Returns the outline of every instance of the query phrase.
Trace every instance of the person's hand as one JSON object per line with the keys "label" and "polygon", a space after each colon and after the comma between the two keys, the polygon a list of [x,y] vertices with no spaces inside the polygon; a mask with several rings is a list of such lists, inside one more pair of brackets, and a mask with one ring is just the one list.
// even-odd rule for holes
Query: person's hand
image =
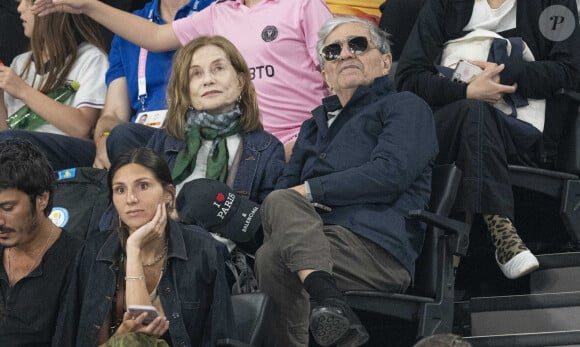
{"label": "person's hand", "polygon": [[95,159],[93,165],[94,168],[104,169],[108,170],[110,168],[111,164],[107,154],[106,145],[106,137],[101,137],[96,144],[96,152]]}
{"label": "person's hand", "polygon": [[497,65],[493,63],[485,64],[481,64],[481,62],[472,62],[484,70],[476,76],[468,85],[466,95],[468,99],[475,99],[484,101],[493,104],[503,98],[504,94],[509,94],[514,93],[517,89],[517,84],[510,86],[499,83],[500,74],[506,65]]}
{"label": "person's hand", "polygon": [[305,197],[306,195],[306,189],[304,184],[296,186],[289,188],[297,192],[301,195]]}
{"label": "person's hand", "polygon": [[90,4],[96,0],[36,0],[33,5],[31,9],[33,13],[40,16],[44,16],[48,14],[58,12],[62,12],[76,14],[83,14]]}
{"label": "person's hand", "polygon": [[162,238],[164,234],[167,221],[167,215],[165,203],[160,203],[157,207],[156,212],[152,220],[142,226],[130,235],[127,240],[127,251],[132,248],[135,249],[142,249],[142,246],[154,240]]}
{"label": "person's hand", "polygon": [[143,322],[146,317],[147,313],[145,312],[137,317],[132,317],[129,312],[125,312],[123,316],[123,320],[121,324],[117,330],[114,335],[120,335],[129,333],[134,332],[142,333],[157,337],[161,336],[168,330],[169,326],[169,321],[164,317],[160,316],[156,318],[151,322],[147,325],[143,325]]}
{"label": "person's hand", "polygon": [[[469,63],[470,63],[482,69],[482,70],[491,69],[499,67],[498,63],[483,61],[469,61]],[[500,83],[500,75],[499,73],[497,74],[491,77],[491,78],[494,82],[499,83]]]}
{"label": "person's hand", "polygon": [[17,74],[8,66],[0,65],[0,89],[9,94],[13,97],[22,100],[25,94],[28,90],[32,88]]}

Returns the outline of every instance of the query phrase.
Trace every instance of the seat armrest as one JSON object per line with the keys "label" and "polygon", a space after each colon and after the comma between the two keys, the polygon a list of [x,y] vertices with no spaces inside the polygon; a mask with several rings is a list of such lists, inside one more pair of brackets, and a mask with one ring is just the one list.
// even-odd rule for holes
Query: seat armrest
{"label": "seat armrest", "polygon": [[421,221],[425,223],[436,227],[442,229],[449,238],[449,244],[452,252],[456,255],[464,256],[466,255],[469,243],[469,236],[470,226],[466,223],[455,220],[435,214],[425,210],[412,210],[408,212],[410,218]]}

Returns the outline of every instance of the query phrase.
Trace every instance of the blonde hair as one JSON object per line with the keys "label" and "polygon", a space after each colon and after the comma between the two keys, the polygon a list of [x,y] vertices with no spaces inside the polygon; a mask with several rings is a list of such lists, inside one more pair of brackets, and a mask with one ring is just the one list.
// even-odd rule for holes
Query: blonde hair
{"label": "blonde hair", "polygon": [[191,60],[196,51],[204,46],[213,45],[223,50],[237,74],[242,84],[242,88],[240,98],[241,117],[240,121],[243,131],[247,132],[263,129],[260,119],[256,93],[247,64],[243,57],[236,47],[228,40],[221,36],[202,36],[193,40],[183,47],[178,50],[173,60],[173,65],[171,75],[167,89],[167,96],[168,110],[166,124],[165,128],[168,134],[179,139],[185,139],[185,127],[186,121],[185,116],[190,104],[189,82],[190,80],[189,73]]}

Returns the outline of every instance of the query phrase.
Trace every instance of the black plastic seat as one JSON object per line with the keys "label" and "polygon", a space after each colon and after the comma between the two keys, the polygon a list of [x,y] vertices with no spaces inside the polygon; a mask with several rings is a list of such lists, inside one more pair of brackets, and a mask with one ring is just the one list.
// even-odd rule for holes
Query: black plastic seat
{"label": "black plastic seat", "polygon": [[419,210],[410,211],[409,216],[425,222],[428,226],[422,251],[416,263],[416,272],[412,287],[404,295],[378,291],[346,291],[345,295],[349,304],[353,309],[372,312],[418,323],[417,337],[429,336],[434,334],[451,332],[453,323],[454,286],[455,280],[453,265],[453,255],[464,256],[468,246],[469,228],[467,224],[447,218],[454,204],[462,174],[456,166],[451,164],[434,167],[432,181],[432,190],[429,211]]}
{"label": "black plastic seat", "polygon": [[[514,165],[509,166],[511,185],[532,191],[542,193],[553,198],[560,200],[560,210],[562,220],[572,244],[576,249],[580,249],[580,124],[580,107],[578,107],[577,112],[569,116],[566,129],[560,141],[557,161],[555,170],[548,170],[530,167]],[[562,91],[562,94],[570,98],[580,105],[580,93],[571,91]]]}
{"label": "black plastic seat", "polygon": [[271,305],[269,297],[265,294],[260,292],[253,292],[255,293],[241,294],[231,296],[234,313],[234,319],[236,326],[237,339],[229,338],[217,340],[217,346],[224,347],[257,347],[264,346],[267,331],[268,322],[270,318],[270,310]]}

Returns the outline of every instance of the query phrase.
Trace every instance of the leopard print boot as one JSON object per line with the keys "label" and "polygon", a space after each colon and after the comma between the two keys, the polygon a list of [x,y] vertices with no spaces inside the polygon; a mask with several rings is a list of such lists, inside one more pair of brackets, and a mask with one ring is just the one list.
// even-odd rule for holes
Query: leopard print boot
{"label": "leopard print boot", "polygon": [[513,279],[518,278],[535,270],[540,266],[536,258],[525,245],[519,236],[513,224],[509,218],[498,215],[483,215],[483,218],[491,235],[496,250],[495,254],[496,260],[500,268],[506,277]]}

